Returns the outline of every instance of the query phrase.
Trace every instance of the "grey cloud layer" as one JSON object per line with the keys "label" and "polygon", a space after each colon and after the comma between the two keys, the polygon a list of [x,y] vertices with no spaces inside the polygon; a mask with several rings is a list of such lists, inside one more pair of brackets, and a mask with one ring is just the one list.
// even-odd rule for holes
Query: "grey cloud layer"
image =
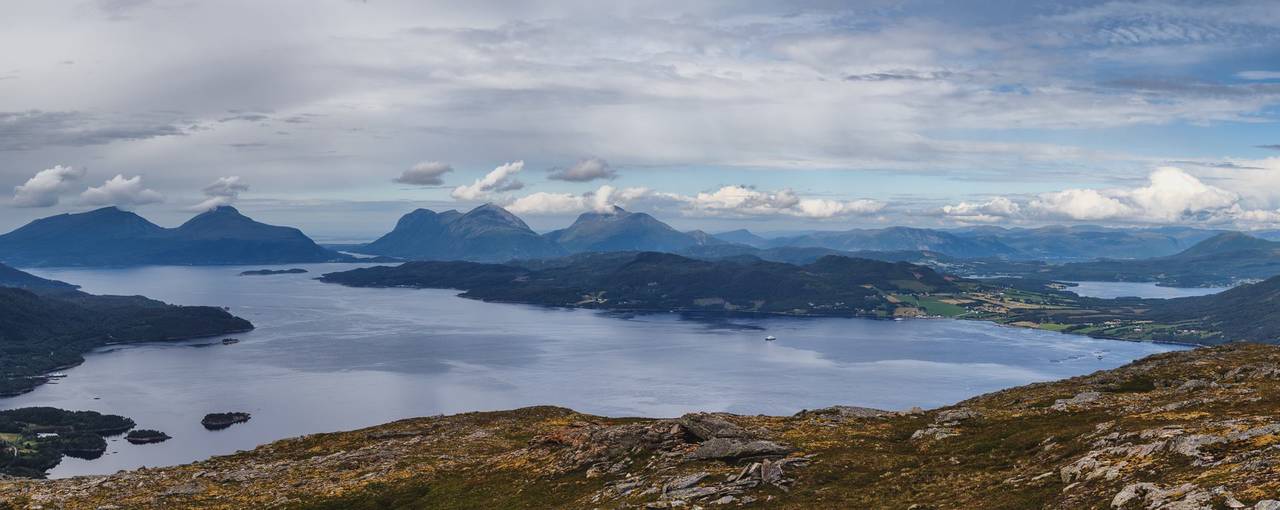
{"label": "grey cloud layer", "polygon": [[158,137],[184,135],[183,129],[171,123],[163,123],[116,115],[95,115],[73,111],[53,112],[33,110],[16,112],[0,112],[0,151],[30,150],[62,146],[79,146],[100,145],[120,141],[143,140]]}
{"label": "grey cloud layer", "polygon": [[588,158],[579,161],[569,167],[556,169],[549,174],[548,179],[572,182],[587,182],[599,179],[612,179],[617,177],[617,173],[607,161],[599,158]]}
{"label": "grey cloud layer", "polygon": [[[0,186],[20,186],[39,169],[65,164],[142,175],[167,195],[198,189],[234,169],[260,192],[341,194],[374,181],[440,187],[448,170],[404,167],[427,156],[455,164],[453,196],[467,201],[525,186],[511,170],[491,182],[475,171],[499,161],[527,160],[533,168],[550,168],[587,155],[600,155],[548,174],[570,184],[616,177],[606,159],[628,169],[667,165],[741,167],[779,171],[814,168],[864,169],[999,180],[1106,173],[1140,175],[1148,166],[1141,156],[1053,142],[1054,136],[999,138],[1000,130],[1100,129],[1177,123],[1258,122],[1280,99],[1280,90],[1266,68],[1251,68],[1238,76],[1171,81],[1163,71],[1274,45],[1280,29],[1276,8],[1258,3],[1090,2],[1061,7],[1027,2],[1005,9],[909,2],[804,2],[782,6],[774,2],[321,2],[297,0],[212,2],[105,0],[95,3],[33,2],[6,6],[0,21],[0,44],[29,50],[7,54],[0,66],[0,132],[0,150],[19,158],[0,166]],[[669,190],[694,197],[702,185]],[[307,23],[296,23],[297,12],[308,12]]]}

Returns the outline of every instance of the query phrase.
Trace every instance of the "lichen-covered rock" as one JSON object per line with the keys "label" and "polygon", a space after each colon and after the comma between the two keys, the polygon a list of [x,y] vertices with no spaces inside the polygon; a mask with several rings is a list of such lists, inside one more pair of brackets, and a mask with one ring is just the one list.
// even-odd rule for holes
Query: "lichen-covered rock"
{"label": "lichen-covered rock", "polygon": [[704,441],[717,438],[746,438],[751,436],[746,430],[731,422],[719,415],[710,413],[697,413],[685,415],[678,419],[679,424],[684,427],[687,431],[699,440]]}
{"label": "lichen-covered rock", "polygon": [[691,459],[702,460],[731,460],[772,456],[783,456],[795,450],[792,448],[769,440],[747,440],[724,438],[714,438],[700,444],[689,456]]}
{"label": "lichen-covered rock", "polygon": [[1102,396],[1101,392],[1093,391],[1084,391],[1068,399],[1060,399],[1056,401],[1051,408],[1058,411],[1065,411],[1098,401]]}

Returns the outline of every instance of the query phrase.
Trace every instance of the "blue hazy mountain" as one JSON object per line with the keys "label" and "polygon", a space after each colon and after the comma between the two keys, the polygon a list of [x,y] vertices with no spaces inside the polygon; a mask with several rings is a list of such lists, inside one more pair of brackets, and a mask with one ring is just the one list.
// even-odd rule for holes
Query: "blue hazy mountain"
{"label": "blue hazy mountain", "polygon": [[739,244],[759,248],[767,246],[769,240],[746,229],[735,230],[713,234],[717,238],[728,243]]}
{"label": "blue hazy mountain", "polygon": [[725,244],[702,231],[681,232],[645,213],[633,213],[616,206],[607,211],[582,213],[571,226],[548,233],[547,237],[571,253],[592,252],[640,251],[677,252],[688,247],[712,244]]}
{"label": "blue hazy mountain", "polygon": [[121,266],[155,264],[188,265],[255,264],[343,261],[351,258],[320,247],[298,229],[268,225],[250,219],[228,205],[199,214],[180,227],[169,229],[161,227],[134,213],[110,207],[74,214],[62,214],[37,220],[0,237],[0,261],[17,266]]}
{"label": "blue hazy mountain", "polygon": [[452,210],[440,213],[425,209],[418,209],[402,217],[392,231],[359,249],[363,253],[396,257],[413,260],[462,260],[498,262],[514,259],[533,259],[560,256],[566,253],[559,245],[533,231],[524,221],[497,205],[485,204],[463,214]]}
{"label": "blue hazy mountain", "polygon": [[933,252],[959,258],[1002,258],[1019,256],[1018,250],[998,240],[984,237],[963,237],[946,231],[905,227],[890,227],[882,229],[856,229],[832,232],[817,232],[803,235],[777,238],[768,241],[767,247],[813,247],[844,251],[873,251],[882,252],[915,251]]}
{"label": "blue hazy mountain", "polygon": [[1224,232],[1220,230],[1207,230],[1184,227],[1169,227],[1138,229],[1123,229],[1086,225],[1062,226],[1054,225],[1034,228],[977,227],[952,231],[960,237],[995,240],[1017,250],[1021,258],[1047,260],[1089,260],[1103,258],[1119,259],[1123,258],[1134,259],[1173,255],[1189,248],[1199,242]]}

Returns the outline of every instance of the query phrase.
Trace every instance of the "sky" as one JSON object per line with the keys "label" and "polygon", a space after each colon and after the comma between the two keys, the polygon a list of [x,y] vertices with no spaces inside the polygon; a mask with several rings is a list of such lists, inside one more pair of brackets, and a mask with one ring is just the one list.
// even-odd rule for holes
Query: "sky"
{"label": "sky", "polygon": [[36,218],[109,206],[130,209],[168,227],[217,205],[233,205],[261,221],[297,226],[320,240],[368,240],[388,230],[399,216],[417,207],[465,210],[488,201],[507,207],[540,231],[563,227],[581,212],[619,207],[652,213],[679,228],[770,232],[906,225],[929,227],[1012,226],[1083,223],[1122,226],[1181,225],[1245,229],[1280,227],[1280,2],[766,1],[528,2],[343,0],[51,0],[0,4],[0,129],[0,232]]}

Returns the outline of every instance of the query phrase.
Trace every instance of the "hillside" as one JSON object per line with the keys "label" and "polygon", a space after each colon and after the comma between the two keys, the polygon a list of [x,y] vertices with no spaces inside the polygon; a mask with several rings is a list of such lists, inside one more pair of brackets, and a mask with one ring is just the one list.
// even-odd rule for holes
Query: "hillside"
{"label": "hillside", "polygon": [[0,480],[0,501],[16,509],[48,508],[50,500],[67,510],[110,508],[289,508],[293,509],[598,508],[859,508],[914,509],[1244,508],[1274,510],[1280,485],[1277,415],[1280,411],[1280,346],[1233,345],[1156,355],[1120,368],[1066,380],[1012,388],[930,411],[884,412],[846,406],[815,410],[784,417],[693,414],[674,419],[603,418],[550,407],[403,420],[366,429],[283,440],[248,451],[187,465],[60,480]]}
{"label": "hillside", "polygon": [[[1163,285],[1185,287],[1228,285],[1241,280],[1262,279],[1280,275],[1280,243],[1256,238],[1237,232],[1228,232],[1206,239],[1179,253],[1165,257],[1131,260],[1103,260],[1036,267],[1033,272],[1037,277],[1076,281],[1117,281],[1156,282]],[[1026,272],[1011,266],[1000,268],[1011,274]]]}
{"label": "hillside", "polygon": [[774,263],[749,255],[703,260],[655,252],[586,253],[558,259],[517,261],[505,265],[462,262],[414,262],[396,266],[379,266],[322,275],[321,281],[359,287],[407,287],[460,289],[463,297],[491,301],[638,312],[759,313],[799,316],[939,316],[977,320],[1105,338],[1208,345],[1236,341],[1280,343],[1280,277],[1209,296],[1173,299],[1103,299],[1078,296],[1058,282],[1029,278],[1005,278],[966,280],[944,275],[922,265],[829,255],[807,264]]}
{"label": "hillside", "polygon": [[0,261],[17,266],[69,266],[128,265],[139,259],[138,252],[143,245],[162,243],[167,231],[136,214],[113,207],[109,207],[78,214],[62,214],[36,220],[9,233],[0,236]]}
{"label": "hillside", "polygon": [[467,260],[483,262],[502,262],[513,259],[556,257],[565,253],[561,247],[533,231],[519,218],[502,208],[492,204],[485,204],[464,214],[452,210],[440,213],[424,209],[418,209],[402,217],[392,231],[358,250],[364,253],[414,260]]}
{"label": "hillside", "polygon": [[1123,259],[1136,259],[1168,256],[1185,250],[1196,243],[1220,233],[1221,231],[1176,227],[1145,229],[1121,229],[1082,225],[1008,229],[996,227],[986,227],[954,231],[963,237],[994,239],[1018,251],[1020,258],[1057,261],[1090,260],[1102,258]]}
{"label": "hillside", "polygon": [[212,265],[221,264],[256,264],[318,262],[342,260],[346,257],[321,247],[296,228],[269,225],[257,222],[228,206],[223,206],[198,215],[170,232],[171,246],[154,254],[154,263],[169,264]]}
{"label": "hillside", "polygon": [[1280,275],[1255,284],[1241,285],[1216,294],[1159,301],[1153,306],[1149,315],[1152,320],[1175,324],[1179,328],[1220,332],[1222,338],[1229,339],[1273,343],[1280,342]]}
{"label": "hillside", "polygon": [[41,278],[31,274],[8,266],[0,263],[0,287],[6,287],[24,289],[38,289],[52,291],[71,291],[77,289],[77,286],[60,281]]}
{"label": "hillside", "polygon": [[178,228],[168,229],[156,225],[133,213],[110,207],[77,214],[64,214],[37,220],[0,237],[0,261],[15,266],[123,266],[152,264],[201,265],[291,263],[345,261],[352,258],[322,248],[297,229],[267,225],[248,218],[232,207],[224,206],[199,214]]}
{"label": "hillside", "polygon": [[248,322],[215,307],[175,306],[137,296],[97,296],[74,291],[63,291],[47,294],[0,286],[0,351],[3,355],[0,365],[0,396],[25,392],[47,381],[46,373],[82,362],[84,352],[109,344],[182,339],[246,331],[254,327]]}
{"label": "hillside", "polygon": [[560,261],[545,262],[534,269],[509,265],[450,262],[413,262],[394,267],[380,266],[326,274],[320,280],[352,286],[387,286],[462,289],[463,296],[482,300],[634,311],[679,311],[775,313],[798,315],[892,315],[898,307],[891,293],[925,293],[955,289],[952,282],[928,268],[909,264],[830,256],[802,266],[765,261],[754,258],[708,261],[655,252],[619,252],[576,256]]}

